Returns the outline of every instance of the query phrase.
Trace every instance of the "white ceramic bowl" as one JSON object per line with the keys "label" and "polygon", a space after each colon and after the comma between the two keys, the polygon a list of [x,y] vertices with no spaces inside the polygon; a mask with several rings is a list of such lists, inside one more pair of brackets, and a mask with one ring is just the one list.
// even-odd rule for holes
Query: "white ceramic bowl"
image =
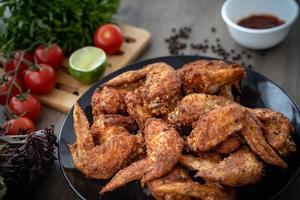
{"label": "white ceramic bowl", "polygon": [[[243,46],[247,48],[254,49],[266,49],[274,46],[280,43],[287,35],[289,31],[291,26],[296,19],[298,15],[299,10],[298,5],[294,0],[227,0],[223,5],[221,13],[222,17],[226,24],[231,35],[236,42]],[[283,24],[274,28],[264,29],[252,29],[243,27],[237,24],[238,21],[251,15],[255,15],[256,14],[270,14],[276,16],[285,22]]]}

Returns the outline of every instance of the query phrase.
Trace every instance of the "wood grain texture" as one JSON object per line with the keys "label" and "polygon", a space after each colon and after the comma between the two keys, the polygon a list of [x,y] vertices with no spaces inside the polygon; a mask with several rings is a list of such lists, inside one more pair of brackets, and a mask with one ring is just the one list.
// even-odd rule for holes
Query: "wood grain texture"
{"label": "wood grain texture", "polygon": [[[220,16],[220,10],[224,1],[218,0],[149,0],[145,1],[137,0],[122,0],[121,7],[118,17],[122,22],[142,27],[150,31],[152,36],[152,40],[148,49],[140,60],[161,56],[169,55],[164,39],[169,36],[173,27],[179,27],[183,25],[193,25],[192,41],[202,41],[206,38],[210,40],[214,40],[219,37],[223,46],[229,49],[242,50],[243,48],[237,45],[230,36]],[[298,18],[288,37],[283,43],[267,51],[264,57],[260,52],[248,51],[253,55],[252,59],[246,60],[257,71],[263,74],[277,83],[300,105],[300,20]],[[62,200],[78,199],[68,186],[61,173],[57,163],[51,168],[49,175],[41,186],[37,193],[36,198],[47,200],[53,199]],[[65,114],[53,110],[45,107],[43,110],[43,118],[40,122],[40,128],[52,123],[56,124],[57,134]],[[291,187],[287,193],[280,198],[292,200],[300,199],[300,183],[300,177],[298,177],[295,184]],[[211,33],[210,29],[213,25],[218,30],[215,35]],[[192,51],[187,51],[186,54],[196,54]],[[208,56],[213,55],[208,52]]]}

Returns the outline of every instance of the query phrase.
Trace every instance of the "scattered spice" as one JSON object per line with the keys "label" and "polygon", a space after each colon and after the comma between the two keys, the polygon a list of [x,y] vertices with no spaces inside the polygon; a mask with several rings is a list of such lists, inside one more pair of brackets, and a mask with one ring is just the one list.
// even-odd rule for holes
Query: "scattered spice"
{"label": "scattered spice", "polygon": [[132,43],[136,42],[136,39],[134,38],[126,37],[125,35],[124,40],[126,43]]}
{"label": "scattered spice", "polygon": [[119,56],[124,54],[124,51],[120,50],[116,52],[113,54]]}
{"label": "scattered spice", "polygon": [[164,40],[166,41],[164,42],[168,43],[168,45],[169,53],[172,55],[180,55],[182,54],[181,50],[185,49],[187,47],[187,43],[183,41],[189,39],[192,28],[189,26],[185,26],[178,29],[172,28],[172,35]]}
{"label": "scattered spice", "polygon": [[111,63],[107,63],[107,67],[110,68],[112,67],[112,64]]}
{"label": "scattered spice", "polygon": [[[245,50],[237,51],[233,49],[227,49],[222,45],[220,37],[216,37],[214,41],[209,41],[209,39],[205,38],[202,41],[204,42],[197,42],[189,41],[191,34],[192,30],[192,26],[185,26],[178,28],[171,28],[171,35],[165,39],[166,44],[167,42],[169,53],[172,55],[185,55],[185,52],[192,50],[193,53],[188,53],[195,55],[211,53],[220,58],[230,62],[236,62],[246,67],[252,67],[252,65],[246,63],[253,57],[249,52]],[[217,33],[217,29],[214,27],[212,27],[210,32]],[[260,52],[261,55],[266,52]]]}
{"label": "scattered spice", "polygon": [[58,82],[55,86],[56,89],[60,89],[60,84]]}
{"label": "scattered spice", "polygon": [[268,53],[264,50],[263,50],[259,52],[259,55],[264,56]]}

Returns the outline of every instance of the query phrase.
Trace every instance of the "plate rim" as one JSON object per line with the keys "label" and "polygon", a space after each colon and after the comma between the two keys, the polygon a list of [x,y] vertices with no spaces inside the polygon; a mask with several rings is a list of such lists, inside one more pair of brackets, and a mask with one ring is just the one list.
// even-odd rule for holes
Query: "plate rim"
{"label": "plate rim", "polygon": [[[211,57],[198,55],[183,55],[179,56],[165,56],[150,58],[131,63],[119,69],[104,77],[96,82],[85,92],[78,98],[76,102],[77,102],[84,97],[85,93],[93,88],[97,85],[99,85],[99,82],[103,82],[102,84],[108,81],[109,77],[113,78],[114,77],[122,71],[124,70],[124,72],[130,70],[126,70],[124,69],[128,68],[133,65],[142,65],[143,63],[152,62],[164,62],[160,60],[166,60],[174,58],[192,58],[198,59],[215,60],[219,60],[231,63],[234,63],[232,62],[226,61],[222,59],[218,58]],[[58,137],[58,146],[57,150],[59,165],[61,171],[63,175],[69,186],[72,190],[79,198],[83,200],[88,200],[82,196],[74,187],[71,183],[66,174],[60,158],[60,143],[62,132],[66,122],[67,119],[72,113],[74,106],[74,104],[71,109],[68,112],[61,126]],[[300,114],[300,109],[296,102],[295,101],[283,88],[271,79],[260,73],[250,68],[247,68],[243,66],[242,67],[264,78],[269,81],[281,90],[289,99],[295,107],[298,113]],[[295,173],[290,179],[286,185],[272,197],[268,200],[273,200],[277,199],[293,184],[300,173],[300,166],[299,164]]]}

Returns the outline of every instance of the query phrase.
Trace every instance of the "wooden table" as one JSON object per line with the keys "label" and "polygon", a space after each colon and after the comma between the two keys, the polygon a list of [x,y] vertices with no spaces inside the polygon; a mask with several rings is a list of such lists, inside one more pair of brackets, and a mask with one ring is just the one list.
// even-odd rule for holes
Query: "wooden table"
{"label": "wooden table", "polygon": [[[137,0],[122,0],[121,6],[118,19],[122,22],[146,28],[152,33],[152,39],[150,46],[140,60],[161,56],[169,55],[164,39],[170,35],[172,27],[178,27],[186,25],[192,25],[191,40],[201,42],[206,38],[215,40],[218,36],[221,40],[222,46],[228,49],[234,49],[241,52],[242,48],[235,43],[230,36],[221,18],[220,12],[223,1],[219,0],[149,0],[145,1]],[[252,59],[246,60],[247,63],[252,65],[255,70],[263,74],[274,81],[287,91],[287,92],[300,106],[300,20],[298,19],[287,39],[284,42],[263,54],[252,51],[246,51],[251,53]],[[61,174],[58,162],[55,162],[50,171],[48,176],[37,192],[36,198],[46,200],[63,200],[78,199],[66,182]],[[44,107],[42,117],[39,123],[39,127],[44,127],[54,123],[57,135],[58,134],[62,123],[66,115],[46,107]],[[300,181],[300,176],[297,181],[281,199],[300,199]],[[212,26],[216,28],[217,32],[213,35],[211,31]],[[184,54],[195,54],[194,51],[187,50]],[[211,53],[201,55],[213,56]]]}

